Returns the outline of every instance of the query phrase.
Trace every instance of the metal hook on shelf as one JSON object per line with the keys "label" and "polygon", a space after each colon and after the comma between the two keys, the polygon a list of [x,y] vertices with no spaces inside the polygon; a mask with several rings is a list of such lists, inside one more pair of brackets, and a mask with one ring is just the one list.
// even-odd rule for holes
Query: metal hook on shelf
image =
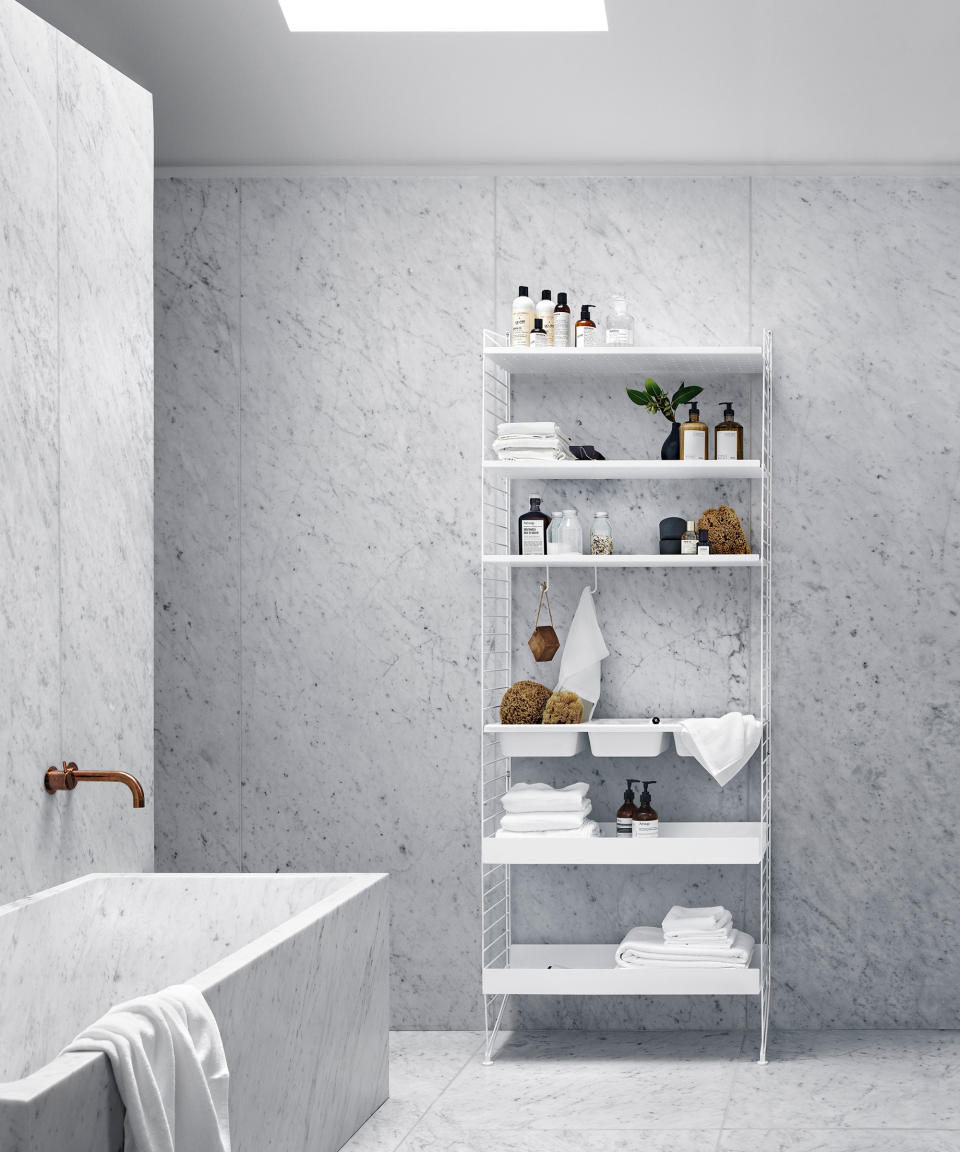
{"label": "metal hook on shelf", "polygon": [[592,589],[590,589],[592,595],[598,594],[598,566],[594,564],[594,584]]}
{"label": "metal hook on shelf", "polygon": [[544,581],[541,581],[541,588],[544,593],[548,592],[549,588],[549,567],[545,565],[545,577]]}

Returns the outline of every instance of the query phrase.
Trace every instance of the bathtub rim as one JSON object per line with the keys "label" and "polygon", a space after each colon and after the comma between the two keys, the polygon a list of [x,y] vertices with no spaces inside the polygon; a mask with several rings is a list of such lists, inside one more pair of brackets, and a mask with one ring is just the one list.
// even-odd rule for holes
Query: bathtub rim
{"label": "bathtub rim", "polygon": [[[284,877],[350,877],[341,887],[199,972],[182,981],[205,993],[263,954],[302,931],[324,915],[335,910],[354,896],[389,879],[389,873],[351,872],[253,872],[235,873],[196,872],[132,872],[114,873],[92,872],[0,906],[0,917],[24,906],[71,889],[85,882],[102,879],[135,879],[182,880],[215,878],[239,882],[248,879],[276,879]],[[87,1071],[90,1065],[103,1061],[109,1073],[109,1061],[104,1053],[60,1053],[35,1071],[15,1081],[0,1081],[0,1105],[29,1106],[62,1081]],[[148,995],[161,989],[148,989],[141,994]]]}

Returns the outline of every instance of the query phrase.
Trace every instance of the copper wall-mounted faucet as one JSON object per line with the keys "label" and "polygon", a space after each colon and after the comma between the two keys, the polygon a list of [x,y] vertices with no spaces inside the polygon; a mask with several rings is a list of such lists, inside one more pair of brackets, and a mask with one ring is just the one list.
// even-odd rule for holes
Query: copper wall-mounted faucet
{"label": "copper wall-mounted faucet", "polygon": [[80,771],[75,762],[64,762],[62,771],[52,767],[47,769],[44,779],[44,786],[47,792],[52,794],[60,790],[74,790],[80,781],[119,782],[129,787],[133,796],[133,808],[143,808],[145,804],[143,788],[135,777],[123,771]]}

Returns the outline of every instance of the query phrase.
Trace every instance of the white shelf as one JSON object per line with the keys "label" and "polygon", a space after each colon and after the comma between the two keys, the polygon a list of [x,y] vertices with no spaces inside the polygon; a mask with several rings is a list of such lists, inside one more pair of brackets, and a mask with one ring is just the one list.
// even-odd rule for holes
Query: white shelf
{"label": "white shelf", "polygon": [[516,461],[484,460],[482,466],[485,474],[513,479],[575,480],[644,479],[675,480],[680,479],[720,480],[763,478],[760,460],[721,461],[606,460],[598,461],[561,460],[544,462],[528,460]]}
{"label": "white shelf", "polygon": [[483,994],[584,995],[755,995],[760,991],[760,974],[756,966],[758,947],[754,951],[753,962],[749,968],[669,968],[665,967],[619,968],[615,966],[616,944],[568,944],[512,945],[510,949],[510,966],[505,968],[485,968],[483,972]]}
{"label": "white shelf", "polygon": [[616,837],[616,824],[601,824],[601,836],[587,839],[532,836],[526,839],[485,837],[482,843],[482,861],[487,864],[576,865],[704,865],[721,864],[754,865],[760,863],[765,845],[765,826],[758,822],[731,822],[667,823],[660,821],[659,836],[649,839]]}
{"label": "white shelf", "polygon": [[559,554],[543,556],[531,556],[511,554],[488,555],[481,557],[484,564],[501,565],[517,568],[573,567],[594,568],[662,567],[667,568],[696,567],[732,567],[739,568],[760,566],[761,559],[757,554],[735,555],[713,554],[706,556],[661,555],[657,554],[617,555]]}
{"label": "white shelf", "polygon": [[636,347],[553,348],[533,349],[525,347],[501,348],[486,346],[483,353],[487,362],[513,374],[519,374],[586,377],[635,375],[639,376],[676,375],[690,381],[704,378],[713,379],[723,376],[762,375],[763,355],[761,346],[709,347]]}

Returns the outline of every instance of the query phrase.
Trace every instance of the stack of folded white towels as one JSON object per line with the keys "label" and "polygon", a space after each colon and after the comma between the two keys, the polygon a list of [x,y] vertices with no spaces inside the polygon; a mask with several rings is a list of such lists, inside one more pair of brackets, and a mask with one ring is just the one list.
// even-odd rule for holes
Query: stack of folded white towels
{"label": "stack of folded white towels", "polygon": [[545,836],[571,838],[591,837],[600,834],[597,822],[587,819],[593,803],[587,798],[588,784],[580,782],[558,790],[544,783],[519,783],[512,786],[500,799],[504,810],[496,836],[500,838]]}
{"label": "stack of folded white towels", "polygon": [[516,422],[498,424],[498,436],[492,445],[500,460],[556,460],[573,459],[568,439],[562,432],[557,424],[552,422]]}
{"label": "stack of folded white towels", "polygon": [[638,927],[631,930],[617,948],[616,963],[619,967],[655,966],[660,967],[748,967],[755,942],[751,936],[734,928],[730,911],[721,906],[691,908],[674,905],[663,921],[661,927]]}

